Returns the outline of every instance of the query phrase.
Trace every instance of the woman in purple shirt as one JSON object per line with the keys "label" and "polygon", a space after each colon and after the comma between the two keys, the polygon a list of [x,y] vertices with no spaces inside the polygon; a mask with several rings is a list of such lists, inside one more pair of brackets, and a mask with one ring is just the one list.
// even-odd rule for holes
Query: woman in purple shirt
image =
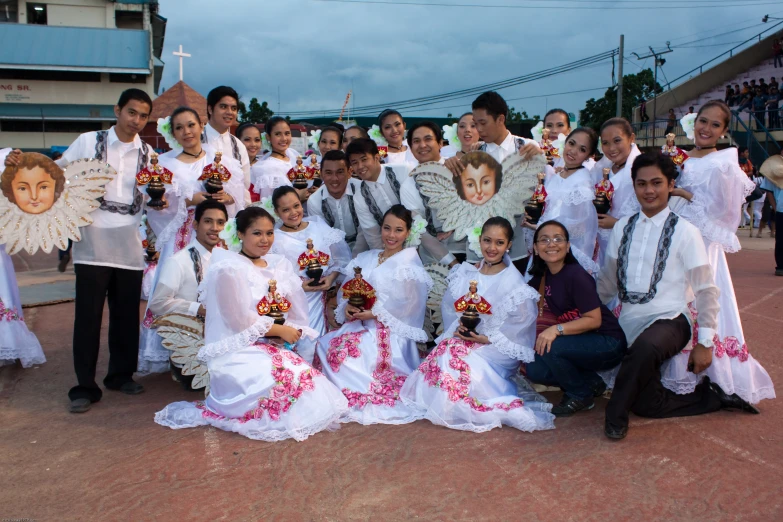
{"label": "woman in purple shirt", "polygon": [[536,356],[534,362],[527,365],[527,378],[537,383],[558,386],[565,392],[560,403],[552,408],[552,412],[557,416],[565,416],[594,407],[594,397],[601,395],[606,387],[597,372],[609,370],[620,364],[627,347],[626,338],[614,315],[599,299],[594,279],[580,266],[571,252],[568,230],[558,221],[549,221],[539,226],[534,235],[534,258],[529,273],[533,276],[529,284],[541,294],[537,324]]}

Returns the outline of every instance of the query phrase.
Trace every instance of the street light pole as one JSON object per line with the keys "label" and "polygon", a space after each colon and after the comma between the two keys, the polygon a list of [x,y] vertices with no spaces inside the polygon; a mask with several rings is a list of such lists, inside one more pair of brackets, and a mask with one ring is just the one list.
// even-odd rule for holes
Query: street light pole
{"label": "street light pole", "polygon": [[[640,56],[636,53],[631,53],[639,60],[643,60],[652,57],[655,59],[654,66],[655,66],[654,75],[654,82],[653,89],[655,93],[653,101],[654,102],[653,109],[653,141],[655,138],[655,133],[657,117],[657,99],[658,95],[657,90],[657,73],[658,67],[661,67],[665,64],[666,60],[659,57],[673,51],[670,46],[670,42],[666,42],[667,49],[663,51],[656,51],[650,46],[650,54],[644,56]],[[656,144],[654,140],[652,145]]]}
{"label": "street light pole", "polygon": [[619,65],[618,72],[617,99],[616,116],[621,118],[622,114],[623,83],[623,72],[624,50],[624,35],[620,35],[619,56]]}

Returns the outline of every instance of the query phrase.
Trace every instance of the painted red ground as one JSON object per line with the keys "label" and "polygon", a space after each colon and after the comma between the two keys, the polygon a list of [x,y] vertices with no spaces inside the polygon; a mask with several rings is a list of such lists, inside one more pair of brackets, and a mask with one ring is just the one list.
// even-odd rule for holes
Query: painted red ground
{"label": "painted red ground", "polygon": [[[633,418],[629,438],[616,444],[602,436],[604,400],[591,412],[557,422],[555,431],[526,434],[507,427],[484,434],[463,433],[434,426],[425,421],[403,426],[346,426],[334,433],[321,433],[303,442],[262,443],[213,429],[201,428],[174,431],[153,424],[153,414],[169,402],[200,398],[180,390],[166,374],[142,379],[148,391],[134,398],[111,392],[85,416],[68,414],[66,392],[74,382],[70,356],[73,303],[26,310],[28,321],[40,339],[49,361],[37,369],[6,368],[0,371],[0,519],[73,520],[497,520],[554,521],[691,520],[783,520],[783,400],[761,402],[762,415],[721,412],[707,416],[659,421]],[[747,250],[729,257],[751,354],[761,361],[777,383],[783,383],[783,278],[773,276],[772,252]],[[100,372],[106,369],[106,318]]]}

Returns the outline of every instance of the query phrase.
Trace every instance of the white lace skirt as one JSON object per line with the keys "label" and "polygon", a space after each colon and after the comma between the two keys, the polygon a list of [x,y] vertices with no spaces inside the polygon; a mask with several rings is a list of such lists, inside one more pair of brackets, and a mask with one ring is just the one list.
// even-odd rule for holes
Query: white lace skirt
{"label": "white lace skirt", "polygon": [[156,373],[164,373],[168,371],[170,367],[169,361],[172,352],[163,346],[161,337],[157,334],[157,330],[150,327],[154,319],[150,311],[147,310],[140,329],[139,353],[137,367],[137,372],[141,375],[146,375]]}
{"label": "white lace skirt", "polygon": [[[697,375],[687,371],[687,367],[690,350],[685,350],[662,365],[662,382],[665,387],[679,394],[690,393],[705,376],[718,385],[728,394],[736,394],[752,404],[756,404],[762,400],[775,398],[774,386],[768,373],[748,352],[748,348],[745,341],[732,281],[725,254],[719,243],[707,243],[707,250],[714,273],[716,285],[720,288],[718,327],[714,343],[712,363],[708,369]],[[698,338],[698,325],[695,309],[691,308],[694,327],[694,343]]]}
{"label": "white lace skirt", "polygon": [[22,306],[12,260],[3,247],[0,245],[0,306],[0,365],[11,364],[18,359],[25,368],[46,362],[42,348],[37,338],[27,327],[24,321]]}
{"label": "white lace skirt", "polygon": [[518,389],[512,378],[516,376],[520,362],[501,354],[494,346],[465,342],[456,338],[449,338],[440,343],[414,373],[409,376],[400,392],[403,402],[425,412],[425,418],[435,424],[455,429],[480,433],[506,425],[528,432],[554,428],[554,415],[550,413],[552,406],[542,397],[531,390]]}
{"label": "white lace skirt", "polygon": [[175,429],[211,425],[226,431],[232,431],[255,440],[276,441],[292,438],[299,441],[328,428],[338,428],[340,418],[348,408],[347,400],[333,384],[295,353],[262,342],[219,357],[208,362],[210,377],[210,394],[205,401],[172,403],[155,415],[155,423]]}
{"label": "white lace skirt", "polygon": [[420,363],[416,342],[394,334],[380,322],[372,321],[352,321],[319,339],[317,345],[315,366],[321,368],[326,377],[340,389],[347,398],[350,409],[344,417],[342,422],[356,422],[366,425],[379,423],[386,424],[404,424],[423,418],[423,412],[404,404],[400,398],[400,391],[407,376],[414,372]]}
{"label": "white lace skirt", "polygon": [[[325,313],[325,292],[305,292],[308,304],[309,326],[321,336],[325,334],[327,330],[327,325]],[[316,348],[316,340],[307,337],[303,337],[296,343],[296,350],[303,359],[312,365]]]}
{"label": "white lace skirt", "polygon": [[153,283],[156,275],[158,263],[155,261],[150,263],[145,261],[146,268],[145,266],[142,282],[142,292],[141,296],[142,300],[148,300],[152,292]]}

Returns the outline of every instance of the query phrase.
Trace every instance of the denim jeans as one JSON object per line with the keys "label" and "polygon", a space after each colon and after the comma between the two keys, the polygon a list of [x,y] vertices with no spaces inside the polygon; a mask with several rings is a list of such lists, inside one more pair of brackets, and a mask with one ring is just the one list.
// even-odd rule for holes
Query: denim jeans
{"label": "denim jeans", "polygon": [[564,390],[568,396],[583,400],[592,399],[593,389],[601,379],[596,372],[608,370],[617,366],[622,360],[627,347],[626,341],[605,335],[593,333],[557,337],[551,345],[551,350],[542,356],[536,354],[534,362],[528,364],[526,369],[528,378],[536,383],[558,386]]}

